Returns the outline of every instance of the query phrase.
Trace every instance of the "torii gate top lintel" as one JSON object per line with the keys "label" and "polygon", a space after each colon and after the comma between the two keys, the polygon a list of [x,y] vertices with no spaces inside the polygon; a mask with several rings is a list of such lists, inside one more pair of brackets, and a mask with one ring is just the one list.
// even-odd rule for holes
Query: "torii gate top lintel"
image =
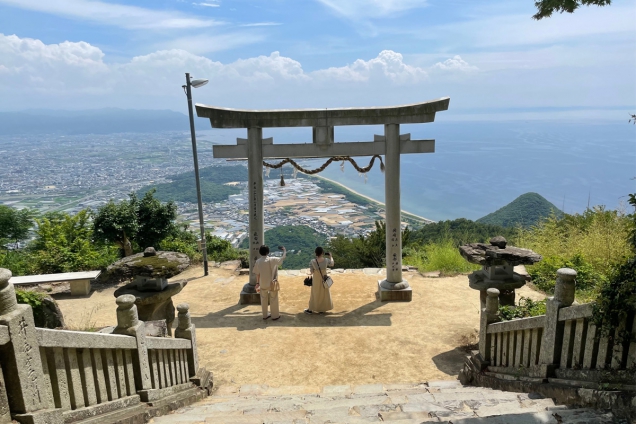
{"label": "torii gate top lintel", "polygon": [[249,110],[225,108],[200,104],[196,104],[197,117],[209,118],[213,128],[241,128],[304,127],[319,127],[349,125],[373,125],[419,123],[434,122],[435,112],[448,110],[450,98],[446,97],[421,103],[386,107],[305,109],[261,110]]}

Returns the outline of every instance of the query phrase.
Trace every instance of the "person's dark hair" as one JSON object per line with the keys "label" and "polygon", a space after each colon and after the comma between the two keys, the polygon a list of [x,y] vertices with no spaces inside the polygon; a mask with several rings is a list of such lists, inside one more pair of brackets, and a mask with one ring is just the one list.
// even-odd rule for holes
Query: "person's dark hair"
{"label": "person's dark hair", "polygon": [[259,253],[261,256],[265,256],[269,254],[270,252],[269,246],[263,245],[259,247]]}
{"label": "person's dark hair", "polygon": [[324,251],[322,247],[318,246],[315,250],[315,254],[316,256],[320,256],[323,255]]}

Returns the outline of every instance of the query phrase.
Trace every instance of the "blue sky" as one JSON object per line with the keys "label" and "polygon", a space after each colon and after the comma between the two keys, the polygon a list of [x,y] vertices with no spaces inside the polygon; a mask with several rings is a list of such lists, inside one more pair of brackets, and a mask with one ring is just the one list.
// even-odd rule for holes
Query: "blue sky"
{"label": "blue sky", "polygon": [[159,0],[128,1],[46,0],[0,0],[0,111],[36,108],[70,109],[111,107],[186,110],[181,87],[185,72],[212,80],[208,85],[195,91],[196,102],[232,107],[255,108],[365,106],[409,103],[450,96],[449,119],[575,119],[624,120],[636,105],[636,0],[615,0],[610,7],[584,7],[576,12],[534,22],[534,1],[416,0]]}

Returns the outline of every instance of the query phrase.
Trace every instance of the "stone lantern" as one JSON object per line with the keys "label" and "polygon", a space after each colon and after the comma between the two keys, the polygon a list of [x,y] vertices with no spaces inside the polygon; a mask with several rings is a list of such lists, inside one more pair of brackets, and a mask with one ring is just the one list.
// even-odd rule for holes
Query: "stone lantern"
{"label": "stone lantern", "polygon": [[172,335],[172,324],[175,318],[175,310],[172,297],[179,293],[187,285],[187,280],[180,280],[170,283],[166,280],[174,274],[178,258],[172,261],[172,252],[157,252],[153,247],[149,247],[143,252],[143,256],[139,254],[127,265],[133,275],[133,281],[119,288],[114,292],[114,296],[133,295],[135,299],[134,303],[137,307],[139,320],[147,321],[165,320],[167,335]]}
{"label": "stone lantern", "polygon": [[481,265],[482,269],[469,274],[469,286],[473,289],[480,291],[481,308],[485,308],[487,293],[488,288],[494,288],[500,291],[500,304],[513,306],[515,302],[515,290],[525,285],[528,280],[527,275],[523,275],[514,271],[514,267],[518,265],[532,265],[542,260],[542,256],[529,249],[508,246],[505,238],[501,236],[490,239],[490,244],[480,243],[473,243],[465,245],[459,247],[460,254],[471,263]]}

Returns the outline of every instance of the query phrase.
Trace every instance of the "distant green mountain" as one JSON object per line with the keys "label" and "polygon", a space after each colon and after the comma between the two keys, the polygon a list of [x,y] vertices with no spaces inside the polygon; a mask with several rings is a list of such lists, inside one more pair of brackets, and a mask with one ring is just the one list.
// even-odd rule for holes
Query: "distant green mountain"
{"label": "distant green mountain", "polygon": [[[326,236],[315,231],[307,226],[302,225],[300,226],[281,226],[265,231],[265,240],[271,252],[278,251],[277,246],[284,245],[288,252],[287,257],[283,263],[282,269],[299,269],[308,268],[310,260],[316,257],[314,253],[316,246],[326,246]],[[249,240],[245,239],[240,247],[247,248]]]}
{"label": "distant green mountain", "polygon": [[477,220],[477,223],[497,225],[504,227],[513,227],[519,225],[526,228],[536,224],[542,219],[553,213],[559,218],[563,216],[563,212],[539,194],[530,192],[522,195],[504,207]]}
{"label": "distant green mountain", "polygon": [[[232,166],[225,166],[207,167],[200,169],[200,177],[202,201],[206,203],[213,203],[227,200],[229,195],[240,193],[240,189],[223,184],[230,182],[243,181],[247,181],[247,167],[239,165]],[[139,190],[138,193],[141,197],[152,188],[156,189],[155,197],[164,202],[171,201],[197,203],[196,184],[193,171],[173,176],[172,182],[147,186]]]}

